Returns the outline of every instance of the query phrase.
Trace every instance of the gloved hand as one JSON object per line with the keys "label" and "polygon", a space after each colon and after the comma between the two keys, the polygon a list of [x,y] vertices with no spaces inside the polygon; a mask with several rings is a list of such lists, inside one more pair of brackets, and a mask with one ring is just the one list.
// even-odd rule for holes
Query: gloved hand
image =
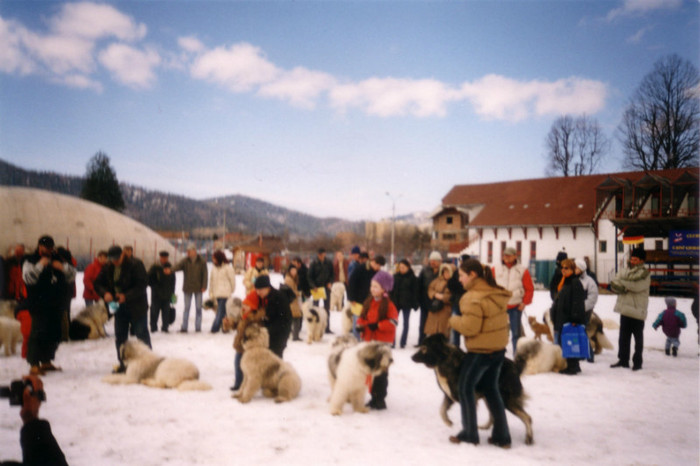
{"label": "gloved hand", "polygon": [[378,323],[372,323],[367,325],[367,327],[372,331],[376,331],[378,328]]}

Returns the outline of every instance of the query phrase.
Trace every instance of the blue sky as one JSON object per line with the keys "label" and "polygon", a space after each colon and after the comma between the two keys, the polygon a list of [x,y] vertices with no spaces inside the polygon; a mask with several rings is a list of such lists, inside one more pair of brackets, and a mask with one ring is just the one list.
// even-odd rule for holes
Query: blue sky
{"label": "blue sky", "polygon": [[586,1],[298,1],[294,2],[180,1],[74,2],[0,0],[0,158],[23,167],[83,176],[88,161],[99,149],[108,155],[121,181],[201,199],[239,193],[319,216],[338,216],[350,219],[377,219],[390,216],[394,197],[397,214],[434,209],[453,185],[545,177],[545,138],[557,116],[586,114],[596,119],[614,144],[600,172],[620,171],[620,145],[614,133],[630,96],[658,59],[673,53],[699,66],[699,2],[670,0]]}

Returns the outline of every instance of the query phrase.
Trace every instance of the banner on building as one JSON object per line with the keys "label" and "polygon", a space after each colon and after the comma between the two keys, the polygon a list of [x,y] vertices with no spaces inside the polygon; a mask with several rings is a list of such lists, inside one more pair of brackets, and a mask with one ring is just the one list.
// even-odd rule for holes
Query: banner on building
{"label": "banner on building", "polygon": [[644,243],[644,236],[623,236],[623,244],[628,245],[635,245]]}
{"label": "banner on building", "polygon": [[699,230],[671,230],[669,234],[669,253],[672,256],[687,257],[699,257],[700,235]]}

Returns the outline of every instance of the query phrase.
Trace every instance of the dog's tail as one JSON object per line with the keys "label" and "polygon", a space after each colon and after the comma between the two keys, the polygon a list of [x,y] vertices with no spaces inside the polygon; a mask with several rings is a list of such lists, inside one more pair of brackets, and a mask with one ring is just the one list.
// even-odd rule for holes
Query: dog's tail
{"label": "dog's tail", "polygon": [[205,382],[198,380],[186,380],[181,383],[176,388],[180,391],[207,391],[212,389],[211,385]]}
{"label": "dog's tail", "polygon": [[605,334],[601,332],[597,332],[595,337],[598,343],[601,347],[606,349],[613,350],[614,348],[613,344],[610,341]]}
{"label": "dog's tail", "polygon": [[90,327],[76,320],[72,320],[70,324],[69,329],[69,336],[70,340],[77,341],[82,341],[87,339],[90,333]]}

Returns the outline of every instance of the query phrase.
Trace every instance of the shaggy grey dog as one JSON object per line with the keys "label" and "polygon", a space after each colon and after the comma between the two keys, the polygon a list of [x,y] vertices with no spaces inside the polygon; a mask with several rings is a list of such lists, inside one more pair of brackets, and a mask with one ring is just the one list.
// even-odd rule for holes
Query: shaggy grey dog
{"label": "shaggy grey dog", "polygon": [[233,395],[242,403],[248,403],[258,391],[262,388],[264,396],[272,398],[278,403],[292,400],[298,396],[301,388],[301,379],[293,367],[269,350],[269,335],[267,329],[253,322],[246,327],[243,337],[243,354],[240,365],[244,376],[240,390]]}

